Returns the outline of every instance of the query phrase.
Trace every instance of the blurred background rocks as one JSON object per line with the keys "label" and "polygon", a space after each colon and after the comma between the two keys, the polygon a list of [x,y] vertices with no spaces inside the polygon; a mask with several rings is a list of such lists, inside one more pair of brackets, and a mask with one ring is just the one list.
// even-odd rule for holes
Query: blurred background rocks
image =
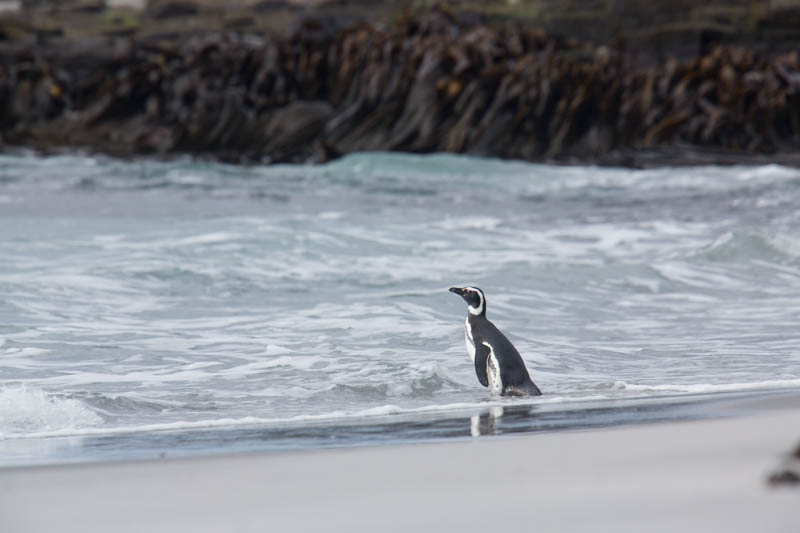
{"label": "blurred background rocks", "polygon": [[342,154],[362,150],[443,151],[531,160],[633,165],[774,160],[794,164],[800,143],[800,1],[663,1],[644,3],[631,0],[551,0],[504,2],[243,1],[181,0],[26,0],[0,2],[0,147],[7,150],[23,147],[46,151],[77,147],[124,156],[140,154],[195,154],[239,162],[291,162],[324,161]]}

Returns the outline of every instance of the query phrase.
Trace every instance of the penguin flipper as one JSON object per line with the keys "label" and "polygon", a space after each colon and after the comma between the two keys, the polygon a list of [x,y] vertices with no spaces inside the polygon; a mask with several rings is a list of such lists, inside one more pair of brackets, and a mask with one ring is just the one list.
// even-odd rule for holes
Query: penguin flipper
{"label": "penguin flipper", "polygon": [[487,371],[487,365],[490,349],[486,346],[480,343],[476,343],[476,348],[474,362],[475,370],[479,381],[484,387],[488,387],[489,383]]}

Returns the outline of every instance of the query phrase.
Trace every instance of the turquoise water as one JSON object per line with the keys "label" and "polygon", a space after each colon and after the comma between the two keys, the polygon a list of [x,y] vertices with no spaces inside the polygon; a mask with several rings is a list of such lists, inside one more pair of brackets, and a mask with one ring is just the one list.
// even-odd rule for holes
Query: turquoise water
{"label": "turquoise water", "polygon": [[[8,465],[226,451],[369,444],[492,433],[607,425],[686,417],[723,396],[800,389],[800,171],[779,166],[674,168],[636,170],[549,166],[462,157],[362,154],[321,166],[240,167],[197,161],[124,161],[90,156],[0,156],[0,463]],[[464,303],[446,288],[466,284],[481,286],[487,294],[489,317],[514,341],[544,397],[530,400],[495,399],[476,379],[463,342]]]}

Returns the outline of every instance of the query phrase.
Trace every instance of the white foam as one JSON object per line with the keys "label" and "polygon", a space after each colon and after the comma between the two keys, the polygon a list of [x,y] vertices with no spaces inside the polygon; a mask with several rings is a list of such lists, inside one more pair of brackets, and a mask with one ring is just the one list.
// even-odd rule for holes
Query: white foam
{"label": "white foam", "polygon": [[29,356],[32,357],[44,354],[49,353],[49,350],[39,348],[31,347],[26,347],[22,348],[12,348],[7,350],[7,353],[12,354],[19,356],[25,357]]}
{"label": "white foam", "polygon": [[336,411],[315,415],[300,415],[282,418],[251,417],[211,419],[125,426],[81,427],[67,427],[24,433],[0,434],[0,438],[13,439],[110,435],[172,431],[178,431],[208,428],[221,428],[243,426],[279,426],[303,423],[345,421],[362,418],[376,418],[388,416],[462,412],[485,408],[547,404],[575,404],[579,406],[587,402],[607,400],[608,396],[595,394],[581,397],[554,396],[529,398],[498,398],[488,401],[428,405],[420,407],[406,408],[391,404],[377,406],[355,411]]}
{"label": "white foam", "polygon": [[223,243],[232,241],[238,239],[239,235],[235,233],[222,231],[215,232],[188,237],[182,239],[178,239],[172,242],[172,245],[177,246],[186,246]]}
{"label": "white foam", "polygon": [[280,355],[292,353],[292,351],[277,345],[269,344],[266,348],[266,355]]}
{"label": "white foam", "polygon": [[326,211],[318,214],[318,218],[321,220],[339,220],[345,217],[347,215],[343,212],[339,211]]}
{"label": "white foam", "polygon": [[449,218],[444,220],[437,225],[441,228],[450,231],[461,230],[476,230],[491,231],[496,229],[502,223],[501,219],[493,217],[464,217],[462,218]]}
{"label": "white foam", "polygon": [[496,403],[460,403],[441,405],[433,405],[417,408],[404,408],[394,405],[384,405],[351,412],[337,411],[316,415],[300,415],[283,418],[268,418],[249,416],[238,418],[228,418],[200,420],[112,427],[69,427],[46,429],[38,431],[8,433],[4,435],[0,434],[0,438],[13,439],[78,436],[106,435],[157,432],[158,431],[177,431],[194,429],[228,427],[255,425],[269,425],[273,426],[307,422],[320,422],[360,418],[379,417],[393,415],[473,409],[479,407],[504,404]]}
{"label": "white foam", "polygon": [[41,390],[24,386],[8,387],[0,389],[0,439],[25,437],[31,435],[56,432],[79,433],[102,422],[102,418],[78,400],[61,398],[50,395]]}
{"label": "white foam", "polygon": [[800,388],[800,378],[792,379],[771,380],[752,382],[717,384],[704,383],[698,384],[667,384],[651,385],[627,383],[623,381],[618,381],[614,383],[614,388],[618,390],[624,390],[636,392],[676,392],[697,394],[721,392],[731,392],[761,390],[787,389]]}
{"label": "white foam", "polygon": [[774,164],[766,164],[768,165],[740,167],[739,171],[732,174],[741,181],[747,181],[755,179],[762,179],[766,181],[794,179],[798,177],[798,173],[797,169],[785,166]]}

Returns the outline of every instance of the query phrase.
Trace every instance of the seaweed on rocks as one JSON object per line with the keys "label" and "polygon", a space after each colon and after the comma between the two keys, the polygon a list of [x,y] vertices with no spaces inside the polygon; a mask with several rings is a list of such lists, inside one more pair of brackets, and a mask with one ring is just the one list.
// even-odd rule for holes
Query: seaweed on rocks
{"label": "seaweed on rocks", "polygon": [[151,38],[120,38],[3,50],[0,71],[0,141],[4,147],[25,146],[46,150],[77,147],[120,155],[151,154],[197,154],[232,161],[319,162],[353,151],[394,150],[422,153],[440,151],[529,160],[640,164],[643,159],[631,154],[706,152],[717,160],[795,152],[800,145],[800,58],[796,52],[772,56],[741,47],[719,46],[696,58],[640,68],[622,46],[600,45],[552,35],[515,20],[493,21],[437,9],[403,18],[391,27],[361,23],[343,25],[320,16],[300,18],[286,36],[215,33],[174,41]]}

